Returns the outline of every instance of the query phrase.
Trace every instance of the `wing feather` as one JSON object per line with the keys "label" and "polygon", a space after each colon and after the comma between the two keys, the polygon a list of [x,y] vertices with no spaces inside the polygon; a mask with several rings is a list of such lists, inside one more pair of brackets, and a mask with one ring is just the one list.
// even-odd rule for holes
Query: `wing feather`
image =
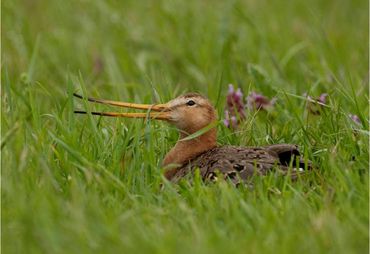
{"label": "wing feather", "polygon": [[[176,172],[170,180],[174,182],[178,182],[182,178],[189,174],[192,174],[197,167],[200,171],[201,178],[206,181],[214,181],[220,176],[231,181],[236,185],[240,183],[240,180],[246,182],[255,175],[265,175],[273,169],[278,168],[284,172],[288,171],[290,163],[298,157],[300,161],[299,167],[305,167],[300,163],[303,163],[297,146],[289,144],[280,144],[276,145],[271,145],[263,147],[251,147],[223,146],[214,148],[198,156],[185,165],[177,169]],[[309,161],[309,168],[312,168]],[[298,172],[301,170],[295,170]]]}

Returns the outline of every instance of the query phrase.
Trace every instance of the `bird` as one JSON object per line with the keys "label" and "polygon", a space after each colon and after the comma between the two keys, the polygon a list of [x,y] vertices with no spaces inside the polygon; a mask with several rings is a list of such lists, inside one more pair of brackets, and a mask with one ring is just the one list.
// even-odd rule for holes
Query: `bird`
{"label": "bird", "polygon": [[175,145],[168,151],[161,164],[165,170],[164,177],[171,182],[177,183],[188,176],[194,176],[196,169],[204,182],[214,182],[222,178],[237,186],[241,184],[250,182],[256,175],[264,176],[270,172],[277,171],[285,175],[288,174],[294,179],[302,172],[312,169],[312,163],[302,157],[297,144],[275,144],[258,147],[254,146],[248,147],[227,145],[223,146],[217,144],[217,112],[208,98],[198,93],[188,93],[180,96],[163,104],[140,104],[107,100],[87,97],[74,93],[75,97],[91,102],[134,109],[146,110],[146,113],[90,112],[75,109],[75,114],[89,114],[101,116],[133,118],[147,118],[165,121],[175,126],[179,132],[179,138]]}

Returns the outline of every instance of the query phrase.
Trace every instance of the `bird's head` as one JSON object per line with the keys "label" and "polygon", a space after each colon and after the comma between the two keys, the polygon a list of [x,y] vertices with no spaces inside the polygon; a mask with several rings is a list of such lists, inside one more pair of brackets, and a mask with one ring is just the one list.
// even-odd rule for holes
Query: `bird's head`
{"label": "bird's head", "polygon": [[[148,118],[160,120],[164,120],[176,126],[181,131],[186,134],[191,134],[205,127],[215,121],[217,118],[215,109],[207,98],[197,93],[187,93],[189,94],[182,95],[164,104],[141,104],[121,102],[112,101],[92,98],[86,98],[88,101],[117,106],[128,108],[147,110],[147,113],[129,113],[107,112],[91,112],[91,114],[96,115],[116,117],[139,118]],[[75,113],[86,114],[86,111],[75,111]],[[77,97],[83,99],[81,95],[73,94]]]}
{"label": "bird's head", "polygon": [[167,103],[167,110],[169,117],[167,121],[175,125],[178,129],[187,133],[191,134],[205,127],[211,123],[216,120],[216,112],[214,108],[210,102],[207,98],[199,94],[195,93],[190,93],[178,97],[172,100]]}

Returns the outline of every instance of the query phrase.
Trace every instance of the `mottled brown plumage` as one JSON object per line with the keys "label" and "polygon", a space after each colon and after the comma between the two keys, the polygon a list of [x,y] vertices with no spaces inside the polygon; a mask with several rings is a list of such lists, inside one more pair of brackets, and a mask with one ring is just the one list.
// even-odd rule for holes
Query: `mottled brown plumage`
{"label": "mottled brown plumage", "polygon": [[[217,128],[215,127],[190,139],[189,136],[208,126],[213,122],[217,120],[216,112],[214,108],[207,98],[196,93],[190,93],[178,97],[164,104],[157,104],[149,105],[109,101],[91,98],[86,98],[90,101],[129,108],[144,109],[155,112],[142,113],[91,112],[95,115],[119,117],[141,118],[145,118],[149,117],[153,119],[164,120],[174,125],[179,129],[180,139],[176,144],[166,155],[163,161],[163,166],[166,170],[165,177],[172,182],[177,182],[184,177],[193,174],[195,169],[199,169],[201,177],[206,181],[213,181],[220,177],[228,179],[236,185],[242,182],[248,182],[255,175],[264,175],[272,170],[276,170],[284,174],[290,172],[293,177],[305,169],[311,169],[311,162],[304,162],[296,145],[288,144],[280,144],[258,147],[217,146]],[[77,113],[87,113],[84,111],[74,111]],[[74,96],[81,98],[78,94]]]}
{"label": "mottled brown plumage", "polygon": [[[225,180],[229,180],[237,186],[242,181],[246,182],[256,175],[265,175],[273,170],[279,170],[283,175],[289,172],[293,179],[305,169],[305,162],[300,158],[300,154],[297,146],[289,144],[280,144],[261,147],[249,147],[227,146],[222,146],[213,148],[201,154],[185,164],[171,172],[167,172],[166,177],[173,182],[177,182],[188,174],[193,174],[196,169],[199,169],[200,175],[205,181],[216,181],[220,176]],[[307,162],[307,169],[311,168],[310,162]]]}

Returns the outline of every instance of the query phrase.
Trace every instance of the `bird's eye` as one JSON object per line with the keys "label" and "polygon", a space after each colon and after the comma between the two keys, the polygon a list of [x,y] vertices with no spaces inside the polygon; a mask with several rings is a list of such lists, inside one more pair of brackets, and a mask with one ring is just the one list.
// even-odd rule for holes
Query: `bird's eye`
{"label": "bird's eye", "polygon": [[192,106],[196,104],[193,100],[190,100],[186,103],[188,106]]}

